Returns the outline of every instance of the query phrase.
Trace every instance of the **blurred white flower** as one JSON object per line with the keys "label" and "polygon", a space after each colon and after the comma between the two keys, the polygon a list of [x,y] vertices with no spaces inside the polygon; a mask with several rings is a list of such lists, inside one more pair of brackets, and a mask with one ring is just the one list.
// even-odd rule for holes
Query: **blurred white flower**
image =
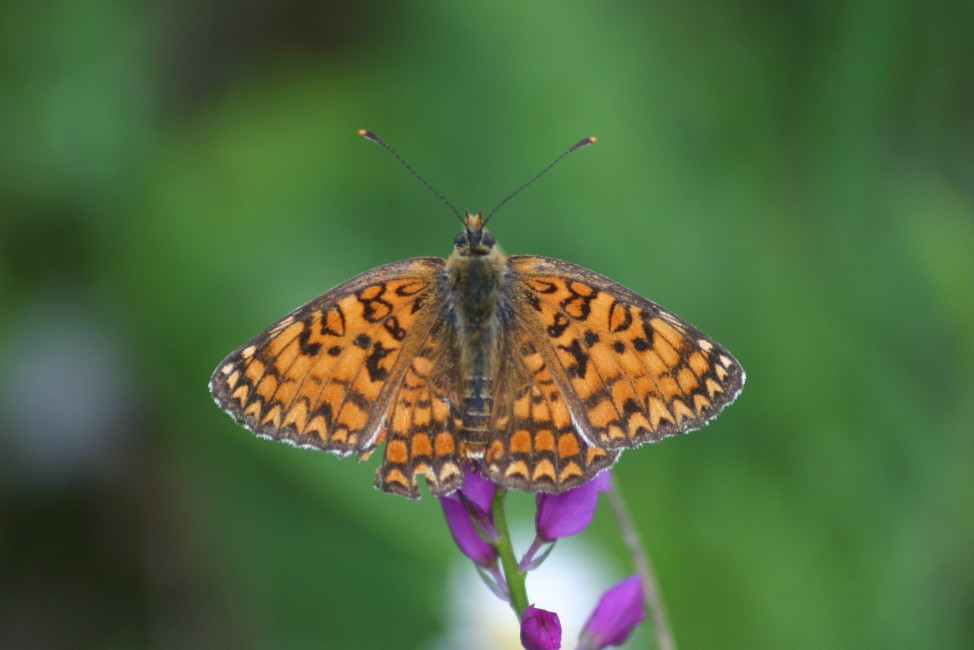
{"label": "blurred white flower", "polygon": [[101,473],[112,472],[127,442],[135,401],[135,383],[129,371],[120,337],[108,320],[90,306],[63,296],[47,296],[25,311],[0,343],[0,361],[4,369],[0,379],[0,464],[6,481],[34,489],[69,486]]}

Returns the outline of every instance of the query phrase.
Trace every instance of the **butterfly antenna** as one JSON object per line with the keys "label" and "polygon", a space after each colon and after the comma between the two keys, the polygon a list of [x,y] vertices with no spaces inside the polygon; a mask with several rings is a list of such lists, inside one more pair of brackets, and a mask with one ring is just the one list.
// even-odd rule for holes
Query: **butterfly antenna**
{"label": "butterfly antenna", "polygon": [[522,191],[535,182],[549,171],[566,156],[583,147],[593,144],[598,140],[594,137],[590,136],[580,141],[569,148],[562,153],[537,174],[519,187],[505,198],[490,211],[484,220],[484,224],[504,205]]}
{"label": "butterfly antenna", "polygon": [[455,206],[441,194],[426,180],[420,175],[409,165],[407,164],[393,148],[377,135],[365,129],[359,129],[358,135],[379,145],[385,149],[408,171],[442,202],[449,207],[461,222],[465,224],[465,220]]}

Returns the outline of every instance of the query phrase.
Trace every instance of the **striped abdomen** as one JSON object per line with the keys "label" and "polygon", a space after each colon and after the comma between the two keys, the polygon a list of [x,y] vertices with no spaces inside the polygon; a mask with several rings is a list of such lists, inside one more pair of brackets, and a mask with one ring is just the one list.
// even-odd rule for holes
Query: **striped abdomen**
{"label": "striped abdomen", "polygon": [[500,354],[500,346],[498,306],[506,269],[503,259],[493,249],[490,254],[479,256],[451,256],[447,266],[447,275],[455,308],[462,391],[460,440],[465,442],[470,455],[476,456],[481,453],[490,436],[489,426],[494,404],[494,382]]}

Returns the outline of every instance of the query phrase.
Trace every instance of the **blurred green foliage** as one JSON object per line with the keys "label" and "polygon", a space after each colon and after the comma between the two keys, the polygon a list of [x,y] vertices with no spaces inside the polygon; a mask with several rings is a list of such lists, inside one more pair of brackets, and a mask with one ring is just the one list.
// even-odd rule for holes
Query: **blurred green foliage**
{"label": "blurred green foliage", "polygon": [[[974,7],[968,2],[641,2],[345,3],[52,1],[11,0],[0,7],[0,350],[4,371],[0,439],[0,643],[5,647],[419,647],[437,632],[452,546],[434,499],[408,502],[372,490],[372,467],[254,440],[214,407],[205,389],[209,373],[225,354],[287,311],[358,272],[395,259],[449,253],[456,220],[381,150],[354,137],[359,126],[381,134],[460,208],[487,209],[583,135],[600,139],[501,211],[491,225],[505,251],[566,258],[608,275],[683,315],[735,351],[750,376],[740,401],[705,431],[624,455],[616,473],[652,552],[678,641],[685,648],[974,648],[974,73]],[[608,518],[586,533],[627,564]]]}

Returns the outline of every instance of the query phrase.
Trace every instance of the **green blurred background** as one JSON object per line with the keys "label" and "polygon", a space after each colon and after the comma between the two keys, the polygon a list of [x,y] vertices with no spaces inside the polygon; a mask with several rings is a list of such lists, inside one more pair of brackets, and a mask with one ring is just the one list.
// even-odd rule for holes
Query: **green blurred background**
{"label": "green blurred background", "polygon": [[[581,136],[600,137],[501,211],[491,226],[506,251],[564,258],[602,272],[677,312],[722,342],[741,360],[750,378],[739,401],[705,431],[626,454],[615,471],[652,554],[681,648],[971,648],[974,640],[974,10],[971,2],[510,2],[169,2],[11,0],[0,5],[0,639],[2,647],[415,648],[451,625],[442,612],[450,568],[457,559],[434,499],[409,502],[372,490],[372,467],[255,440],[212,405],[207,376],[224,355],[292,308],[358,272],[400,258],[448,253],[458,225],[452,215],[380,149],[354,136],[360,126],[379,132],[460,208],[487,209]],[[604,512],[585,536],[623,575],[630,565]]]}

